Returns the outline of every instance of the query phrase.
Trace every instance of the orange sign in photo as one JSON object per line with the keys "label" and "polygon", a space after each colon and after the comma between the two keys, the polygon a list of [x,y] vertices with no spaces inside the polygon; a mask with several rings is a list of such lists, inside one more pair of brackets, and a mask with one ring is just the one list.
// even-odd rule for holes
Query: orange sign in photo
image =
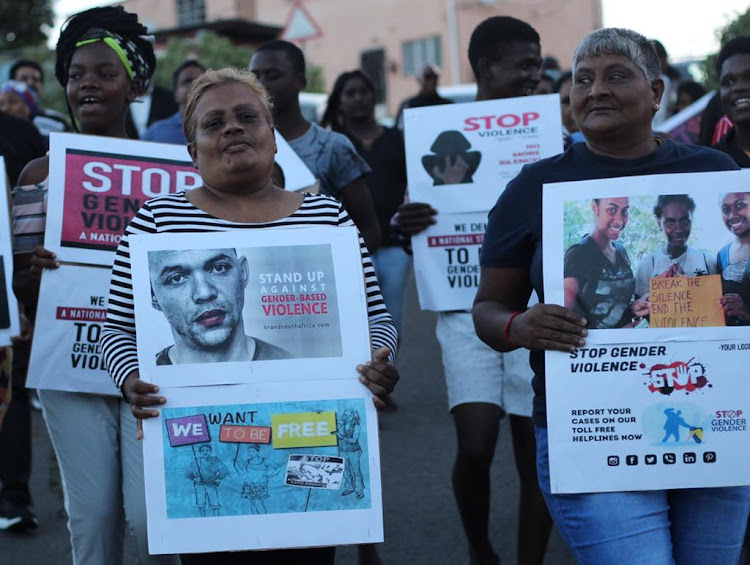
{"label": "orange sign in photo", "polygon": [[649,278],[649,299],[651,303],[650,320],[650,328],[676,328],[725,326],[725,319],[723,311],[719,302],[722,295],[721,275],[705,275],[707,276],[654,278]]}

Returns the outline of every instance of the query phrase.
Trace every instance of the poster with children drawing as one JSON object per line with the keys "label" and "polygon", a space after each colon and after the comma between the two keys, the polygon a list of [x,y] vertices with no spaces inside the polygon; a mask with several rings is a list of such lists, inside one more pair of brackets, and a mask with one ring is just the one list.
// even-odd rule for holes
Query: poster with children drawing
{"label": "poster with children drawing", "polygon": [[287,383],[273,383],[165,389],[169,406],[162,409],[159,418],[145,421],[145,469],[150,552],[155,553],[183,553],[334,545],[382,542],[382,511],[376,413],[369,394],[358,381],[310,381],[296,384],[291,394]]}

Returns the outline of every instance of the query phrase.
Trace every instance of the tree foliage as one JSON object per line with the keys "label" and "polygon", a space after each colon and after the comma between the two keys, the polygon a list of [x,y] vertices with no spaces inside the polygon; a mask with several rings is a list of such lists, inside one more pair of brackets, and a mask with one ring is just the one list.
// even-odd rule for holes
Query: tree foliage
{"label": "tree foliage", "polygon": [[[718,29],[715,33],[720,46],[735,37],[742,35],[750,35],[750,7],[744,13],[739,14],[722,28]],[[706,87],[709,89],[716,89],[719,85],[718,78],[715,67],[718,53],[715,53],[708,56],[704,63],[704,70],[707,77]]]}
{"label": "tree foliage", "polygon": [[187,59],[196,59],[208,68],[219,68],[231,66],[239,68],[247,68],[253,50],[249,46],[235,45],[228,39],[213,32],[203,30],[197,33],[195,37],[187,39],[173,37],[168,40],[164,51],[158,59],[155,77],[156,84],[172,90],[172,72]]}
{"label": "tree foliage", "polygon": [[[247,46],[233,44],[228,39],[213,32],[204,30],[197,33],[194,38],[188,39],[169,38],[164,51],[158,59],[155,77],[156,83],[168,89],[172,89],[172,72],[187,59],[196,59],[208,68],[220,68],[229,66],[246,69],[252,55],[252,49]],[[322,67],[315,65],[308,65],[306,74],[308,82],[305,92],[325,92],[325,85]]]}
{"label": "tree foliage", "polygon": [[37,45],[45,41],[47,37],[46,30],[53,26],[53,8],[50,0],[24,0],[20,1],[6,0],[0,0],[0,50]]}

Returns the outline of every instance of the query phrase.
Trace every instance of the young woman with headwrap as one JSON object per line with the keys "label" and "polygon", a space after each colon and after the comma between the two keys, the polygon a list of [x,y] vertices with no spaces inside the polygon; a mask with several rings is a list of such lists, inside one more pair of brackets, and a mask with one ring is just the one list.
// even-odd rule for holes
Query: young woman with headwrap
{"label": "young woman with headwrap", "polygon": [[[170,564],[179,562],[174,556],[148,556],[142,450],[136,439],[136,423],[128,405],[121,397],[40,389],[39,394],[48,428],[60,464],[74,565],[108,565],[122,563],[124,525],[122,509],[134,530],[141,564]],[[57,43],[56,78],[66,90],[66,99],[73,123],[78,131],[86,134],[126,138],[125,120],[129,105],[146,87],[155,67],[153,48],[144,36],[146,30],[133,15],[118,6],[87,10],[69,19]],[[14,289],[18,298],[31,314],[36,308],[42,269],[59,266],[54,255],[42,248],[45,224],[47,181],[50,161],[45,157],[30,163],[23,172],[14,193],[14,246],[15,258]]]}

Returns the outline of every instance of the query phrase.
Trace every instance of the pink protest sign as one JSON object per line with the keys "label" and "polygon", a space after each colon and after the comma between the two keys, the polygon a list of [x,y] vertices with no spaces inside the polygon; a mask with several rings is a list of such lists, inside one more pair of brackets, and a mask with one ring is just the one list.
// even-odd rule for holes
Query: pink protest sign
{"label": "pink protest sign", "polygon": [[204,414],[169,419],[165,420],[169,442],[171,447],[201,443],[205,443],[210,441],[207,422]]}
{"label": "pink protest sign", "polygon": [[51,136],[47,227],[45,235],[45,247],[56,253],[61,261],[108,266],[112,264],[113,254],[127,226],[147,200],[191,189],[201,185],[202,181],[189,156],[186,147],[182,146],[82,135],[56,134]]}
{"label": "pink protest sign", "polygon": [[85,151],[67,150],[65,160],[66,167],[61,242],[62,246],[114,251],[127,225],[143,204],[148,199],[200,186],[200,178],[192,165],[163,159],[150,159]]}

